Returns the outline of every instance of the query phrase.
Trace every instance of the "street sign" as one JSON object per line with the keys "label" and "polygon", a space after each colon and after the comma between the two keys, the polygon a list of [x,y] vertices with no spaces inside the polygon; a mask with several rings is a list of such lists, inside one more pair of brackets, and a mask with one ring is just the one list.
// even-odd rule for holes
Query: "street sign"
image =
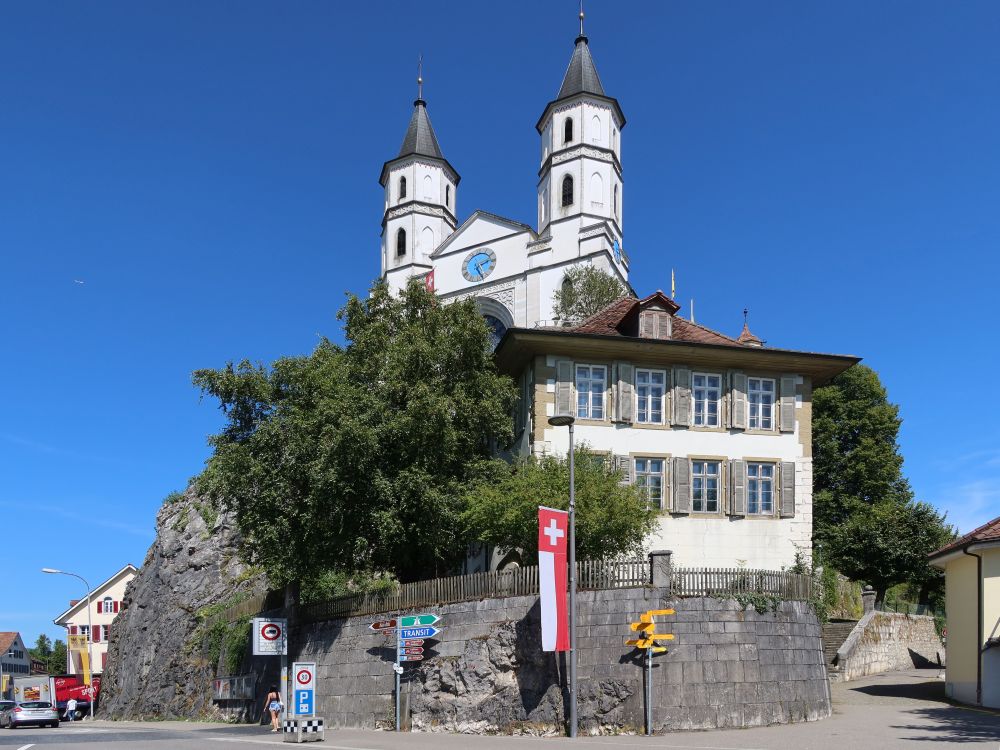
{"label": "street sign", "polygon": [[646,722],[646,735],[652,735],[653,727],[653,714],[652,710],[653,700],[652,684],[653,680],[653,655],[667,652],[666,646],[657,645],[660,641],[674,641],[674,634],[659,634],[655,632],[654,616],[666,616],[675,614],[675,610],[670,608],[650,610],[641,614],[638,622],[629,623],[631,631],[637,633],[638,637],[624,640],[625,645],[645,650],[646,654],[645,704]]}
{"label": "street sign", "polygon": [[422,638],[432,638],[442,631],[435,627],[401,627],[399,631],[399,635],[401,639]]}
{"label": "street sign", "polygon": [[292,668],[293,694],[292,712],[294,716],[313,716],[315,712],[315,680],[316,664],[312,662],[295,662]]}
{"label": "street sign", "polygon": [[417,615],[399,617],[399,625],[404,628],[420,626],[428,626],[436,624],[441,619],[439,615],[431,613],[423,613]]}
{"label": "street sign", "polygon": [[414,655],[404,654],[399,657],[400,662],[418,661],[423,660],[425,656],[416,654]]}
{"label": "street sign", "polygon": [[368,627],[373,631],[391,631],[395,630],[397,623],[396,619],[388,619],[372,622]]}
{"label": "street sign", "polygon": [[422,654],[424,650],[422,647],[405,647],[401,650],[404,655]]}
{"label": "street sign", "polygon": [[402,645],[405,647],[414,646],[424,646],[424,639],[407,639],[402,641]]}
{"label": "street sign", "polygon": [[287,655],[287,620],[283,618],[253,618],[253,655],[257,656],[266,655]]}

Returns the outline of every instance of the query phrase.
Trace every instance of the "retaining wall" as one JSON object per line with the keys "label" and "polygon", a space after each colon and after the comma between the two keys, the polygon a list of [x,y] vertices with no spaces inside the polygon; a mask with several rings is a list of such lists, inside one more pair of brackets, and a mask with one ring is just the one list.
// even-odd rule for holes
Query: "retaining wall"
{"label": "retaining wall", "polygon": [[945,650],[935,628],[934,617],[870,611],[863,616],[838,651],[831,677],[832,681],[850,681],[865,676],[894,670],[941,666],[945,664]]}
{"label": "retaining wall", "polygon": [[[660,589],[649,587],[585,592],[578,594],[579,714],[581,733],[642,731],[644,710],[642,654],[622,643],[630,635],[629,626],[645,610],[673,606],[677,615],[661,618],[656,630],[676,634],[667,654],[656,657],[653,673],[655,730],[755,726],[823,718],[830,714],[829,688],[823,658],[820,626],[806,602],[783,602],[774,613],[759,614],[732,601],[709,598],[663,599]],[[440,636],[430,647],[429,659],[406,668],[403,684],[404,706],[414,729],[477,732],[563,733],[568,704],[566,655],[541,652],[538,597],[485,600],[427,608],[442,615]],[[331,727],[390,728],[394,716],[392,667],[394,642],[367,629],[370,621],[379,617],[356,617],[293,628],[290,659],[318,662],[318,710]]]}

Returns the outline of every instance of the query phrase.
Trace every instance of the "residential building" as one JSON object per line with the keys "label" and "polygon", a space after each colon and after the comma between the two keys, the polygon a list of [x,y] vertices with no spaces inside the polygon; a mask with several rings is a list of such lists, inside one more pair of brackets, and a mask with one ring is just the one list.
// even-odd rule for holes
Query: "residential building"
{"label": "residential building", "polygon": [[1000,709],[1000,516],[929,555],[930,564],[945,571],[947,623],[945,692],[948,697],[964,703]]}
{"label": "residential building", "polygon": [[19,633],[9,632],[0,632],[0,698],[8,696],[14,678],[27,676],[31,674],[31,657]]}
{"label": "residential building", "polygon": [[[103,672],[107,662],[108,642],[112,633],[114,620],[120,611],[126,588],[138,571],[135,566],[128,564],[90,592],[89,600],[90,606],[89,619],[87,607],[88,598],[70,601],[70,607],[54,620],[55,624],[65,628],[67,634],[66,643],[71,643],[68,636],[91,635],[92,672],[96,674]],[[66,674],[73,675],[82,673],[82,665],[79,653],[68,650]]]}

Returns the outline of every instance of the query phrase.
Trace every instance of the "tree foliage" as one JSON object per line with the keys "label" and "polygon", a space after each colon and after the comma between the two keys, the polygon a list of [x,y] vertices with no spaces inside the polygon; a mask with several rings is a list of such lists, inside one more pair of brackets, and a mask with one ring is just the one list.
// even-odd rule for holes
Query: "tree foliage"
{"label": "tree foliage", "polygon": [[580,321],[594,314],[626,294],[626,289],[618,278],[597,267],[590,265],[582,265],[571,268],[566,272],[562,286],[554,292],[554,314],[557,320],[565,322],[570,321]]}
{"label": "tree foliage", "polygon": [[[541,505],[564,510],[568,508],[569,468],[567,459],[548,456],[540,459],[528,459],[473,485],[467,496],[468,505],[463,517],[471,538],[486,544],[506,549],[520,549],[523,563],[535,563],[537,559],[537,507]],[[638,553],[644,539],[652,529],[656,516],[636,487],[620,485],[621,475],[608,467],[603,457],[578,449],[575,462],[577,553],[578,559],[596,559]]]}
{"label": "tree foliage", "polygon": [[491,447],[510,441],[515,390],[509,379],[497,373],[491,355],[488,327],[472,301],[443,305],[415,281],[397,299],[382,282],[373,287],[367,300],[351,295],[338,317],[344,322],[347,345],[341,348],[324,339],[310,356],[282,358],[269,367],[247,362],[195,373],[194,380],[204,393],[218,399],[228,423],[209,441],[215,450],[198,482],[199,490],[233,510],[243,537],[243,557],[264,567],[273,582],[310,581],[330,571],[390,571],[402,582],[448,572],[467,549],[460,522],[465,488],[473,479],[500,471]]}
{"label": "tree foliage", "polygon": [[53,643],[46,634],[40,634],[36,640],[35,645],[27,650],[32,658],[40,660],[45,665],[47,674],[63,674],[67,667],[67,655],[65,642],[58,639]]}
{"label": "tree foliage", "polygon": [[816,389],[813,395],[814,541],[823,548],[823,559],[848,576],[875,587],[880,602],[889,586],[906,582],[919,583],[925,600],[932,589],[941,585],[941,575],[927,565],[926,555],[954,537],[954,531],[931,505],[914,500],[912,489],[902,472],[903,460],[897,440],[901,422],[898,406],[891,404],[876,372],[858,364],[834,378],[829,385]]}

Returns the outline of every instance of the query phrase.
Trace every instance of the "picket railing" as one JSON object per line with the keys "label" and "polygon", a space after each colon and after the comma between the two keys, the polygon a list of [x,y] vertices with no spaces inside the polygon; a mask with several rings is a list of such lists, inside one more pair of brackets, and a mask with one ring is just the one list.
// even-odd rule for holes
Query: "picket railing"
{"label": "picket railing", "polygon": [[[538,566],[527,566],[500,571],[475,573],[401,584],[395,590],[370,594],[356,594],[304,605],[298,611],[298,622],[313,622],[357,616],[408,610],[423,607],[484,599],[537,595],[539,591]],[[664,596],[670,597],[691,597],[704,596],[729,597],[744,594],[764,594],[787,600],[808,600],[812,594],[811,576],[783,571],[752,570],[739,568],[671,568]],[[647,560],[577,561],[577,580],[579,590],[601,590],[643,587],[653,585],[651,563]],[[280,591],[244,600],[218,616],[229,621],[245,618],[266,610],[281,607]]]}

